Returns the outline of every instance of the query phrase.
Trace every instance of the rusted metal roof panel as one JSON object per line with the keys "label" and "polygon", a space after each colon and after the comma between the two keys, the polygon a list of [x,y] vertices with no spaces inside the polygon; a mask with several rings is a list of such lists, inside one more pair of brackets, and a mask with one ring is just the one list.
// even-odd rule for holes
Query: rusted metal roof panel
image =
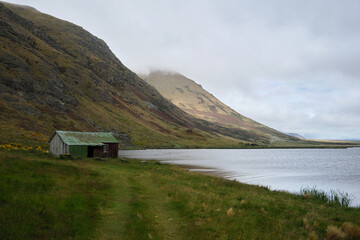
{"label": "rusted metal roof panel", "polygon": [[56,133],[60,136],[64,143],[68,144],[69,145],[83,145],[100,146],[105,144],[103,143],[118,143],[118,142],[113,135],[109,132],[84,132],[62,131],[56,131]]}

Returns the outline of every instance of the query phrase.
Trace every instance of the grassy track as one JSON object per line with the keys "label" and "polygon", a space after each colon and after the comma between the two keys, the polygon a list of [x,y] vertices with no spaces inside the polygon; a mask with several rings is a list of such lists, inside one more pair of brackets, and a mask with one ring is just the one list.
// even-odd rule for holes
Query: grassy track
{"label": "grassy track", "polygon": [[[270,191],[266,188],[248,185],[190,172],[175,166],[161,164],[157,162],[117,159],[108,159],[101,161],[89,159],[69,161],[60,161],[46,156],[27,153],[0,152],[0,239],[183,239],[324,239],[329,234],[328,227],[334,232],[338,230],[345,235],[345,239],[360,239],[360,209],[348,208],[324,203],[312,198]],[[345,222],[350,222],[354,225],[345,224],[341,232],[340,228]]]}

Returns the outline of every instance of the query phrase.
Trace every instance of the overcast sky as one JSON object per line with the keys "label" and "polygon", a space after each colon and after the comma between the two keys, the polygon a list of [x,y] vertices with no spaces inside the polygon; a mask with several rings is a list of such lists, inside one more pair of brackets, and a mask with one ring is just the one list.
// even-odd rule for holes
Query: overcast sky
{"label": "overcast sky", "polygon": [[155,69],[176,71],[194,80],[219,99],[240,113],[257,121],[283,132],[296,132],[308,138],[325,139],[360,139],[360,0],[275,0],[270,1],[242,0],[175,0],[117,0],[60,0],[56,1],[42,0],[8,0],[10,2],[33,6],[38,10],[79,25],[105,41],[121,61],[134,72],[144,72]]}

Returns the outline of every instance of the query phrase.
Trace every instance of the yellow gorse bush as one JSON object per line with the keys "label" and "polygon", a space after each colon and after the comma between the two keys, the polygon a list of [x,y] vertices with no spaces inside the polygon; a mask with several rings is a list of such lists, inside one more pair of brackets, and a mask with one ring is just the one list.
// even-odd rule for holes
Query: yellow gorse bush
{"label": "yellow gorse bush", "polygon": [[35,149],[40,152],[46,153],[50,153],[49,152],[48,150],[44,150],[42,146],[39,146],[39,145],[35,147],[29,146],[25,146],[21,144],[17,143],[12,143],[8,144],[1,144],[0,146],[0,150],[7,151],[17,150],[28,151],[33,151],[31,150]]}

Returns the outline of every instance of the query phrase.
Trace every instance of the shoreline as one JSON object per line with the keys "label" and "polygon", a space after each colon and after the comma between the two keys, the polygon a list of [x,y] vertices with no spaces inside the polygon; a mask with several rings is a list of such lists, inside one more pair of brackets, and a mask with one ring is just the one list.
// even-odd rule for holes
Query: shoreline
{"label": "shoreline", "polygon": [[308,145],[302,146],[304,145],[298,146],[254,146],[248,147],[226,146],[205,147],[199,146],[184,146],[177,148],[168,147],[164,146],[141,146],[143,147],[137,146],[132,146],[126,147],[119,149],[119,151],[140,150],[181,150],[202,149],[210,149],[208,150],[217,149],[240,149],[238,150],[245,149],[250,149],[248,150],[255,149],[253,150],[260,149],[339,149],[356,148],[360,148],[360,143],[355,143],[357,144],[350,144],[344,145],[346,144],[330,145]]}
{"label": "shoreline", "polygon": [[[137,159],[150,160],[177,166],[187,170],[188,171],[213,176],[220,177],[227,180],[234,180],[238,182],[255,186],[264,187],[268,188],[274,191],[280,191],[298,195],[305,189],[315,189],[329,195],[333,193],[344,194],[352,198],[351,207],[360,207],[360,198],[356,186],[353,186],[344,181],[344,183],[334,184],[334,178],[329,178],[330,182],[324,180],[320,181],[316,181],[317,177],[323,176],[321,172],[317,175],[308,175],[310,172],[305,171],[300,175],[294,174],[294,180],[292,180],[291,169],[288,176],[284,171],[266,172],[262,170],[259,171],[249,168],[249,161],[243,166],[242,171],[238,169],[238,171],[232,170],[238,168],[231,168],[232,165],[227,165],[226,158],[223,159],[224,163],[224,167],[218,164],[214,163],[214,159],[206,159],[210,162],[201,162],[204,158],[198,154],[195,154],[193,160],[187,159],[192,154],[185,152],[184,156],[172,153],[171,150],[177,151],[181,149],[161,149],[167,151],[163,153],[151,150],[143,155],[135,153],[134,156],[129,150],[129,154],[121,154],[119,151],[119,155],[130,159]],[[307,180],[305,176],[312,176],[311,180]],[[267,170],[272,171],[273,167]],[[296,178],[297,176],[301,176],[301,178]],[[260,166],[254,165],[255,168]]]}
{"label": "shoreline", "polygon": [[[336,191],[332,190],[331,191],[327,192],[321,189],[316,189],[316,185],[313,187],[302,188],[297,191],[291,191],[284,189],[280,189],[272,188],[272,186],[259,184],[256,184],[240,181],[235,178],[230,178],[228,174],[232,172],[230,171],[223,171],[213,168],[197,165],[178,164],[169,162],[166,160],[162,160],[153,159],[144,161],[152,161],[173,165],[182,168],[190,172],[194,172],[200,174],[208,175],[209,176],[218,177],[222,178],[226,180],[240,182],[238,183],[250,185],[256,187],[265,188],[269,190],[270,191],[282,192],[290,194],[299,196],[302,195],[302,191],[305,190],[313,190],[331,195],[332,191],[335,193]],[[359,209],[360,205],[356,204],[351,204],[351,201],[348,207],[350,208]],[[338,190],[339,193],[347,193],[340,190]],[[128,159],[132,159],[130,158],[125,158]],[[351,200],[355,200],[355,198]]]}

